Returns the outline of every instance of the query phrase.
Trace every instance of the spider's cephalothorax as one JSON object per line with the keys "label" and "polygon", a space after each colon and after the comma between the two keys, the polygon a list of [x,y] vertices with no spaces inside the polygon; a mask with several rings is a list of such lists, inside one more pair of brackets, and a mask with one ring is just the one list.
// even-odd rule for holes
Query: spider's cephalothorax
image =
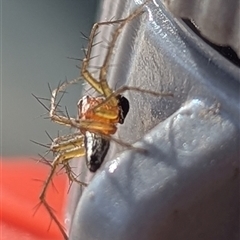
{"label": "spider's cephalothorax", "polygon": [[[95,107],[98,107],[98,105],[104,102],[106,98],[102,97],[97,97],[85,96],[79,100],[78,105],[78,115],[80,120],[92,120],[92,122],[96,122],[104,124],[108,124],[113,126],[113,130],[111,131],[110,132],[107,128],[106,130],[102,128],[98,130],[96,129],[99,133],[109,135],[109,134],[113,134],[116,132],[117,128],[114,129],[118,123],[123,124],[126,117],[129,111],[129,102],[124,96],[120,95],[118,95],[116,99],[117,99],[117,106],[112,106],[111,104],[105,103],[102,106],[98,108],[98,113],[95,112]],[[109,116],[109,112],[111,112],[112,116]],[[84,133],[84,129],[82,129],[81,132]]]}
{"label": "spider's cephalothorax", "polygon": [[106,99],[103,97],[97,97],[85,96],[79,100],[78,105],[78,110],[79,119],[84,121],[85,120],[91,120],[99,123],[100,124],[107,124],[112,127],[110,129],[104,128],[95,129],[94,133],[86,130],[87,129],[79,129],[84,136],[84,143],[86,151],[85,157],[87,166],[91,172],[95,172],[101,165],[106,155],[110,145],[109,139],[104,138],[103,134],[108,135],[113,134],[117,131],[116,123],[123,123],[126,116],[129,110],[129,104],[128,100],[124,97],[118,94],[118,99],[119,99],[117,107],[113,107],[108,104],[104,104],[100,109],[101,112],[108,111],[112,111],[117,113],[115,119],[111,119],[105,116],[99,116],[95,114],[94,109],[97,106]]}

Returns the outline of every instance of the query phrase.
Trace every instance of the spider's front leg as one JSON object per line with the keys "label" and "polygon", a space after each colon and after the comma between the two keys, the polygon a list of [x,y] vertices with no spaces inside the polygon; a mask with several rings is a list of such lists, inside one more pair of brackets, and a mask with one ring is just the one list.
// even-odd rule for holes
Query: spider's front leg
{"label": "spider's front leg", "polygon": [[81,74],[83,77],[88,83],[91,86],[100,94],[106,96],[106,94],[112,93],[112,91],[106,82],[103,84],[94,78],[92,74],[90,73],[88,69],[89,67],[89,63],[91,59],[92,47],[93,49],[94,44],[94,40],[97,34],[97,30],[98,30],[100,26],[109,25],[118,24],[122,22],[126,21],[126,19],[120,19],[120,20],[101,22],[95,23],[92,28],[89,38],[88,46],[87,47],[87,51],[85,55],[85,57],[82,62],[81,73]]}
{"label": "spider's front leg", "polygon": [[[114,48],[119,35],[126,24],[139,15],[143,13],[142,11],[142,7],[140,7],[129,16],[125,18],[117,20],[111,21],[99,22],[94,24],[91,31],[87,48],[87,51],[84,59],[83,60],[81,70],[81,74],[83,77],[98,93],[107,97],[112,94],[112,90],[109,86],[106,80],[106,77],[109,65],[110,60],[113,53]],[[109,46],[106,55],[104,59],[103,65],[100,70],[100,76],[99,81],[96,80],[88,70],[91,57],[92,49],[94,45],[94,40],[98,30],[100,26],[108,25],[112,25],[114,24],[120,24],[118,28],[116,29],[112,35],[112,38],[109,44]],[[116,99],[112,99],[112,101],[116,107],[118,103]],[[147,3],[145,3],[141,5],[143,6]]]}
{"label": "spider's front leg", "polygon": [[56,103],[57,94],[60,92],[63,92],[67,87],[69,85],[76,83],[81,80],[81,78],[77,78],[67,82],[69,81],[66,81],[59,86],[58,88],[54,89],[51,93],[51,99],[49,115],[52,121],[53,121],[62,125],[68,126],[76,128],[80,127],[79,126],[78,121],[75,119],[68,116],[64,116],[57,114],[57,111],[58,103]]}
{"label": "spider's front leg", "polygon": [[150,0],[148,0],[144,3],[134,11],[134,12],[124,19],[118,21],[119,25],[114,31],[112,35],[112,38],[109,45],[107,53],[103,62],[103,64],[100,70],[100,74],[99,76],[100,82],[102,86],[105,96],[105,97],[109,97],[112,93],[112,91],[108,91],[107,84],[107,80],[106,80],[109,67],[111,59],[113,55],[113,51],[120,34],[125,26],[127,24],[140,15],[144,12],[143,9],[144,5]]}

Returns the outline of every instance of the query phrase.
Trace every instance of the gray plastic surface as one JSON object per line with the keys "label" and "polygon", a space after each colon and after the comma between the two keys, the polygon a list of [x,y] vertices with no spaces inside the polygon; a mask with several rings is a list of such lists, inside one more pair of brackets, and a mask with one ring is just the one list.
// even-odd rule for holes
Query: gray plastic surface
{"label": "gray plastic surface", "polygon": [[[188,240],[197,239],[212,240],[239,239],[239,199],[239,156],[240,152],[239,121],[240,108],[239,99],[240,81],[239,70],[204,43],[179,21],[171,17],[160,2],[155,1],[144,8],[146,12],[127,27],[123,33],[117,47],[114,62],[117,67],[110,69],[109,82],[114,89],[123,85],[136,86],[146,89],[173,93],[175,97],[157,98],[140,92],[127,92],[123,94],[130,100],[130,111],[123,126],[119,127],[117,137],[126,142],[131,143],[139,142],[133,145],[145,149],[148,153],[142,153],[133,149],[126,149],[113,143],[105,161],[83,193],[81,188],[75,184],[71,189],[66,220],[70,223],[70,240],[156,240],[161,239],[176,240],[181,239]],[[104,1],[102,19],[127,16],[136,5],[131,2],[110,1]],[[84,159],[76,159],[76,164],[82,180],[90,179]]]}
{"label": "gray plastic surface", "polygon": [[227,1],[223,0],[212,1],[206,0],[163,0],[163,1],[171,12],[175,14],[173,15],[180,18],[187,18],[193,21],[202,34],[206,37],[211,41],[219,45],[230,46],[235,50],[240,58],[240,43],[239,39],[240,35],[240,0],[231,0]]}

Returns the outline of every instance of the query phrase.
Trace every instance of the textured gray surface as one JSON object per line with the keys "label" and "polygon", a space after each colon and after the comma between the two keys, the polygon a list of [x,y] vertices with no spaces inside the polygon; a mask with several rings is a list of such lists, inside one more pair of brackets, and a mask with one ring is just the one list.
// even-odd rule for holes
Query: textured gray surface
{"label": "textured gray surface", "polygon": [[240,0],[231,0],[227,1],[223,0],[212,1],[206,0],[165,0],[163,1],[172,13],[177,17],[186,18],[192,20],[203,35],[208,39],[214,43],[221,45],[227,46],[231,46],[237,53],[240,58],[240,26],[239,28],[240,20]]}
{"label": "textured gray surface", "polygon": [[[173,239],[208,239],[239,239],[239,112],[239,70],[204,43],[180,22],[175,23],[160,3],[153,2],[145,8],[146,13],[128,26],[119,43],[114,61],[117,65],[109,75],[110,83],[113,88],[122,84],[160,91],[173,92],[174,98],[156,98],[143,93],[129,92],[125,94],[130,101],[130,111],[123,126],[119,127],[118,136],[121,140],[131,143],[141,140],[136,145],[148,150],[145,155],[134,150],[124,149],[113,144],[106,160],[82,195],[78,185],[72,188],[69,204],[68,221],[73,217],[70,232],[70,240],[87,240],[138,239],[142,240]],[[113,9],[125,12],[123,16],[128,15],[131,8],[127,3],[123,9],[120,1],[105,1],[104,5],[110,8],[109,18],[116,15]],[[80,165],[78,171],[83,172],[82,179],[86,177],[85,161],[79,161]],[[117,11],[116,16],[122,17]]]}

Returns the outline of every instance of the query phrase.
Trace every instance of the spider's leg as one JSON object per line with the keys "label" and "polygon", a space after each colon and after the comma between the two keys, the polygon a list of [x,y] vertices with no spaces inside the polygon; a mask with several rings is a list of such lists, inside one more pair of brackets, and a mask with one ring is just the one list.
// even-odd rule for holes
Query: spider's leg
{"label": "spider's leg", "polygon": [[40,201],[40,203],[44,205],[44,206],[48,212],[50,216],[56,224],[64,237],[65,240],[68,240],[68,237],[64,229],[64,228],[55,215],[52,208],[50,206],[47,202],[46,199],[46,193],[49,185],[52,180],[53,176],[55,173],[57,168],[60,163],[59,162],[61,155],[58,155],[54,160],[52,164],[52,167],[49,175],[46,181],[41,193],[39,197]]}
{"label": "spider's leg", "polygon": [[64,165],[64,167],[68,176],[68,177],[70,181],[71,182],[75,182],[81,186],[87,187],[87,184],[83,182],[78,180],[75,173],[73,172],[71,167],[67,161]]}
{"label": "spider's leg", "polygon": [[83,186],[87,186],[87,184],[78,180],[74,175],[69,165],[68,166],[68,162],[70,159],[80,157],[85,155],[85,147],[84,142],[85,136],[80,133],[78,131],[78,133],[67,135],[54,139],[50,150],[53,152],[61,153],[64,158],[62,161],[62,165],[63,164],[70,181],[74,181]]}
{"label": "spider's leg", "polygon": [[[97,30],[98,30],[100,26],[115,24],[120,23],[125,21],[127,19],[120,19],[120,20],[101,22],[95,23],[92,28],[89,38],[86,55],[82,62],[81,74],[83,77],[99,94],[104,95],[104,91],[103,91],[101,83],[95,79],[89,71],[88,69],[89,67],[89,61],[90,63],[92,49],[94,45],[94,39],[97,34]],[[108,89],[110,89],[109,86]]]}
{"label": "spider's leg", "polygon": [[[91,30],[90,37],[89,35],[89,40],[85,57],[82,62],[81,74],[83,77],[99,94],[104,95],[104,91],[103,91],[101,83],[95,79],[89,71],[88,68],[89,68],[89,64],[91,57],[92,49],[94,45],[94,39],[97,34],[97,30],[98,30],[100,26],[116,24],[126,21],[126,19],[121,19],[119,20],[111,21],[99,22],[94,24]],[[107,85],[108,89],[111,89],[108,87]]]}
{"label": "spider's leg", "polygon": [[[51,165],[51,170],[49,175],[46,181],[39,198],[41,203],[42,203],[55,223],[56,223],[59,229],[63,235],[65,240],[69,239],[63,227],[55,215],[52,208],[50,206],[47,202],[46,199],[46,193],[49,185],[55,173],[57,168],[60,164],[64,164],[64,168],[65,166],[64,162],[66,162],[75,157],[77,157],[85,155],[85,150],[83,140],[84,140],[83,135],[77,134],[73,134],[75,135],[68,135],[54,139],[54,140],[50,149],[53,153],[58,153]],[[82,185],[86,186],[86,184],[79,181]]]}
{"label": "spider's leg", "polygon": [[[149,1],[147,1],[144,3],[139,7],[131,14],[126,18],[121,21],[119,25],[114,31],[112,35],[112,39],[111,39],[107,53],[103,62],[103,65],[100,70],[100,81],[105,97],[110,97],[108,96],[112,95],[112,91],[108,86],[106,78],[111,58],[112,54],[113,56],[113,51],[117,40],[122,30],[125,26],[127,24],[133,20],[135,18],[143,13],[143,6]],[[113,98],[109,99],[109,103],[113,105],[113,106],[117,106],[119,101],[112,96],[112,97]]]}
{"label": "spider's leg", "polygon": [[[112,21],[110,21],[95,23],[92,28],[89,38],[86,55],[82,63],[81,73],[84,79],[99,93],[107,97],[112,94],[112,90],[108,85],[108,84],[106,80],[106,75],[108,70],[110,59],[112,55],[115,44],[120,33],[122,29],[126,24],[139,15],[143,12],[142,8],[149,0],[148,0],[144,3],[138,8],[130,15],[126,18]],[[92,48],[94,45],[94,39],[100,26],[108,25],[112,25],[113,24],[120,24],[120,25],[114,32],[112,36],[112,40],[110,42],[108,50],[104,60],[103,65],[100,69],[100,82],[96,80],[88,70],[89,64],[91,57]],[[116,107],[118,103],[117,99],[112,99],[112,104]]]}
{"label": "spider's leg", "polygon": [[115,125],[116,124],[110,124],[109,122],[105,122],[107,123],[91,120],[87,120],[81,120],[80,124],[81,128],[81,130],[86,131],[92,132],[105,134],[108,135],[114,134],[116,132],[117,128]]}
{"label": "spider's leg", "polygon": [[112,116],[110,111],[107,111],[107,109],[103,109],[103,106],[109,103],[114,96],[115,98],[125,91],[135,91],[144,93],[152,95],[156,97],[173,97],[173,94],[169,92],[170,93],[156,92],[151,90],[147,90],[136,87],[128,86],[122,86],[122,87],[118,89],[110,95],[99,104],[95,107],[93,109],[94,112],[99,116],[111,119],[111,115]]}
{"label": "spider's leg", "polygon": [[109,141],[112,141],[118,144],[119,145],[120,145],[129,149],[132,149],[138,151],[142,153],[147,153],[147,150],[143,148],[136,147],[131,144],[125,142],[119,139],[115,138],[111,136],[106,135],[102,135],[102,139],[103,138]]}
{"label": "spider's leg", "polygon": [[51,96],[49,116],[50,116],[51,120],[60,124],[73,127],[76,127],[76,119],[68,117],[69,116],[62,116],[58,114],[57,114],[56,110],[58,106],[58,105],[56,102],[57,94],[60,92],[64,91],[67,87],[67,86],[75,83],[81,80],[83,78],[77,78],[70,81],[66,81],[60,85],[60,86],[52,91]]}
{"label": "spider's leg", "polygon": [[[65,154],[66,157],[67,153],[63,152],[69,150],[76,148],[74,147],[83,148],[84,148],[84,137],[81,133],[77,132],[76,133],[63,136],[61,136],[57,138],[54,139],[50,148],[50,152],[51,151],[54,153],[60,153],[60,152]],[[84,151],[82,154],[84,155]],[[67,157],[70,158],[70,156]]]}

